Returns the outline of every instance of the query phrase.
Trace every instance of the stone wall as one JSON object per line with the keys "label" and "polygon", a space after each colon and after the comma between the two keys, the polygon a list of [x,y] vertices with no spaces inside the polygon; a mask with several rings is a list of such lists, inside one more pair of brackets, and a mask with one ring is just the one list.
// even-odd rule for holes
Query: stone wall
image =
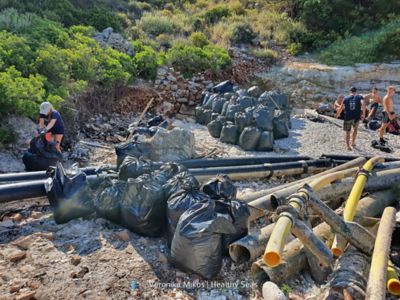
{"label": "stone wall", "polygon": [[378,88],[382,97],[385,93],[388,85],[400,86],[400,62],[374,64],[357,64],[354,66],[329,66],[315,63],[301,62],[290,62],[281,67],[274,68],[269,72],[259,73],[258,76],[269,86],[274,89],[277,89],[288,94],[292,102],[301,107],[312,107],[321,102],[327,101],[331,101],[337,97],[339,93],[348,94],[348,89],[352,86],[356,86],[360,93],[368,93],[373,85]]}

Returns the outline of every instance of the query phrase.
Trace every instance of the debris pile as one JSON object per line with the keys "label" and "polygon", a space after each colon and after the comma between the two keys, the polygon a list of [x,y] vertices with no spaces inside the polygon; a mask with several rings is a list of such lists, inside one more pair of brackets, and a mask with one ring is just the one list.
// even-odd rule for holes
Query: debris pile
{"label": "debris pile", "polygon": [[202,105],[196,108],[196,122],[203,125],[207,125],[210,135],[225,143],[236,144],[247,151],[273,151],[274,139],[284,138],[289,136],[290,120],[290,110],[288,101],[286,96],[275,92],[264,92],[256,86],[250,88],[246,91],[238,88],[229,81],[225,81],[215,86],[203,95]]}

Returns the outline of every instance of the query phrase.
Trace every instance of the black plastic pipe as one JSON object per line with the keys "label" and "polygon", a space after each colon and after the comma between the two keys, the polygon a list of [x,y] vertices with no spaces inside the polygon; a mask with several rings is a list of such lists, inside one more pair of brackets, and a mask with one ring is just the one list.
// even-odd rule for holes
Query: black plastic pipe
{"label": "black plastic pipe", "polygon": [[268,178],[274,176],[291,175],[295,175],[317,171],[316,169],[331,168],[335,163],[329,159],[320,159],[318,160],[312,160],[306,161],[281,163],[253,165],[251,166],[241,166],[214,168],[189,169],[190,172],[199,179],[204,179],[208,176],[214,176],[220,174],[225,174],[229,176],[234,180],[242,180],[256,178]]}
{"label": "black plastic pipe", "polygon": [[[46,182],[52,181],[51,177],[46,179],[29,181],[0,185],[0,203],[4,203],[14,201],[26,199],[46,196],[46,191],[45,186]],[[113,174],[111,175],[107,174],[105,175],[95,175],[87,176],[88,183],[94,185],[99,181],[97,180],[102,180],[106,177],[113,177],[117,176]]]}
{"label": "black plastic pipe", "polygon": [[311,158],[307,156],[277,156],[275,157],[262,156],[258,157],[235,157],[231,158],[199,159],[188,160],[180,161],[179,163],[190,169],[204,168],[219,167],[237,166],[250,165],[257,165],[267,163],[280,163],[297,161],[304,160],[310,160]]}
{"label": "black plastic pipe", "polygon": [[[348,160],[346,161],[352,160],[359,157],[365,157],[366,159],[370,159],[375,156],[352,155],[348,155],[334,154],[323,154],[322,153],[321,158],[329,158],[335,160]],[[400,158],[388,157],[383,157],[385,160],[385,162],[394,161],[400,161]]]}
{"label": "black plastic pipe", "polygon": [[[292,156],[270,157],[266,157],[242,157],[230,158],[208,159],[197,159],[180,161],[179,163],[190,169],[217,167],[253,165],[257,165],[267,163],[277,163],[297,161],[304,160],[310,160],[310,158],[306,156]],[[30,172],[12,173],[0,174],[0,182],[13,182],[33,180],[39,180],[47,178],[48,176],[46,171],[38,171],[36,172]],[[88,167],[80,169],[87,175],[93,175],[97,174],[98,167]]]}

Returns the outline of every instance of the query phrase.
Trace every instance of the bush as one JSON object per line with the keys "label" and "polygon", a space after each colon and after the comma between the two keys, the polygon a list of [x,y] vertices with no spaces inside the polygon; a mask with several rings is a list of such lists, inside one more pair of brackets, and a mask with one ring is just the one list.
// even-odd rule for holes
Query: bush
{"label": "bush", "polygon": [[41,103],[45,95],[45,91],[43,88],[44,84],[44,80],[43,76],[37,75],[29,75],[29,78],[22,77],[22,73],[17,70],[13,67],[11,67],[0,73],[0,114],[16,113],[28,116],[33,116],[37,114],[38,105]]}
{"label": "bush", "polygon": [[202,48],[182,43],[176,43],[166,54],[166,59],[168,63],[178,70],[182,72],[184,76],[189,77],[198,72],[204,71],[209,69],[215,71],[223,69],[227,67],[231,64],[231,60],[226,50],[217,46],[206,46]]}
{"label": "bush", "polygon": [[189,39],[192,45],[202,48],[203,47],[209,45],[210,42],[205,34],[201,32],[194,32],[190,35]]}
{"label": "bush", "polygon": [[17,141],[17,137],[15,132],[13,132],[9,126],[7,126],[0,124],[0,150],[4,149],[9,145],[14,143]]}
{"label": "bush", "polygon": [[400,58],[400,31],[399,29],[400,21],[396,21],[385,26],[379,30],[356,37],[352,37],[342,40],[337,41],[325,49],[319,52],[318,57],[321,62],[332,65],[352,65],[356,63],[372,63],[387,60],[396,59]]}
{"label": "bush", "polygon": [[302,51],[302,45],[299,43],[291,43],[287,48],[287,50],[289,54],[294,56],[298,54]]}
{"label": "bush", "polygon": [[263,61],[268,64],[272,64],[276,62],[279,57],[279,53],[271,49],[256,49],[251,52],[251,53],[253,56]]}
{"label": "bush", "polygon": [[164,15],[155,15],[147,13],[141,18],[139,23],[139,27],[145,32],[154,36],[157,36],[161,34],[174,34],[182,32],[182,26],[178,23],[173,21],[168,17]]}
{"label": "bush", "polygon": [[232,33],[230,38],[233,43],[240,44],[240,43],[247,44],[251,43],[252,40],[257,36],[250,25],[247,23],[240,22],[233,25]]}
{"label": "bush", "polygon": [[139,42],[134,42],[133,44],[136,51],[133,60],[134,66],[136,71],[136,75],[146,79],[155,79],[157,75],[158,61],[157,55],[155,51],[149,46],[145,46]]}
{"label": "bush", "polygon": [[216,6],[206,11],[204,15],[204,18],[207,23],[207,24],[211,25],[216,23],[220,21],[222,18],[231,16],[232,15],[232,11],[228,7],[224,6],[220,5],[222,6]]}

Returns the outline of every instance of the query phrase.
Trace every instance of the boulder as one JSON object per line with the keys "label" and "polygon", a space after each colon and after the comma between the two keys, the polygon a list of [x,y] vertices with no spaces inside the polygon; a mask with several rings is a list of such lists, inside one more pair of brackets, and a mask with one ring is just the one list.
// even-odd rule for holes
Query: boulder
{"label": "boulder", "polygon": [[147,157],[154,161],[174,161],[190,159],[195,156],[195,138],[193,133],[187,130],[180,128],[175,128],[169,131],[163,128],[159,128],[157,132],[152,138],[143,140],[142,143],[149,147],[150,151]]}
{"label": "boulder", "polygon": [[12,131],[16,133],[17,139],[17,140],[14,146],[25,148],[28,148],[30,140],[32,139],[37,132],[38,124],[35,123],[30,119],[26,117],[18,116],[10,116],[6,118],[5,123],[9,126]]}

